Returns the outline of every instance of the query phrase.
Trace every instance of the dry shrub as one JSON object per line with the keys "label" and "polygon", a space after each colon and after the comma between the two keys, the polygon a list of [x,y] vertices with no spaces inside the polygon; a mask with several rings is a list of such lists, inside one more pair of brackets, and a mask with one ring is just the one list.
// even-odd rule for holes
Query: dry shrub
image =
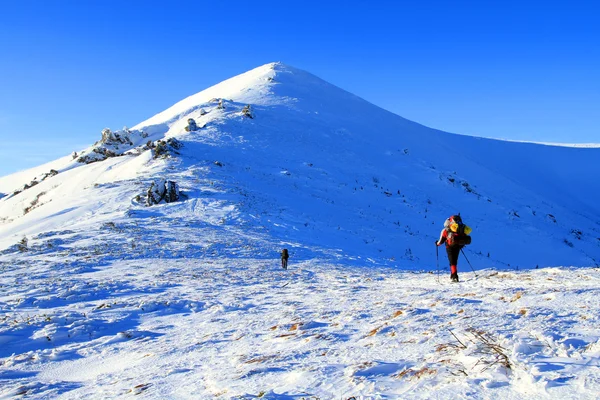
{"label": "dry shrub", "polygon": [[412,370],[411,369],[407,369],[397,374],[392,375],[392,377],[399,379],[404,377],[412,372]]}
{"label": "dry shrub", "polygon": [[381,328],[382,326],[375,328],[369,332],[366,336],[373,336],[378,333],[378,332]]}
{"label": "dry shrub", "polygon": [[523,294],[524,293],[519,291],[519,292],[516,293],[510,301],[513,302],[517,301],[518,300],[522,297]]}
{"label": "dry shrub", "polygon": [[282,334],[277,336],[277,338],[284,338],[294,336],[297,334],[295,333],[291,333],[287,334]]}
{"label": "dry shrub", "polygon": [[262,356],[250,359],[243,362],[246,364],[261,363],[267,361],[276,357],[275,355],[271,355],[269,356]]}
{"label": "dry shrub", "polygon": [[363,370],[371,367],[375,364],[371,361],[366,361],[359,364],[357,365],[357,369],[359,370]]}
{"label": "dry shrub", "polygon": [[128,393],[133,393],[134,395],[138,395],[153,385],[149,383],[144,383],[146,384],[141,384],[137,385],[132,389],[129,390]]}
{"label": "dry shrub", "polygon": [[426,367],[423,367],[423,368],[415,372],[414,375],[416,378],[420,378],[423,376],[428,375],[432,375],[436,373],[436,370],[431,369]]}
{"label": "dry shrub", "polygon": [[299,328],[302,324],[303,323],[296,323],[292,325],[289,330],[292,331],[298,330]]}
{"label": "dry shrub", "polygon": [[453,349],[456,348],[456,345],[447,343],[443,343],[445,344],[441,344],[437,345],[436,350],[437,352],[441,352],[447,350],[451,348]]}
{"label": "dry shrub", "polygon": [[388,323],[386,323],[382,325],[371,330],[366,336],[366,337],[373,336],[379,332],[382,328],[388,325]]}
{"label": "dry shrub", "polygon": [[414,379],[419,379],[426,376],[433,375],[437,373],[437,371],[427,367],[424,367],[418,370],[412,369],[407,369],[397,374],[392,375],[393,378],[399,379],[403,378]]}
{"label": "dry shrub", "polygon": [[480,353],[484,356],[478,363],[485,365],[481,372],[482,372],[495,365],[500,364],[510,371],[512,365],[507,354],[507,350],[494,341],[494,340],[483,332],[472,329],[468,331],[473,335],[474,339],[478,341],[482,347],[480,349]]}
{"label": "dry shrub", "polygon": [[393,314],[392,318],[395,318],[403,314],[403,311],[399,310],[397,311]]}

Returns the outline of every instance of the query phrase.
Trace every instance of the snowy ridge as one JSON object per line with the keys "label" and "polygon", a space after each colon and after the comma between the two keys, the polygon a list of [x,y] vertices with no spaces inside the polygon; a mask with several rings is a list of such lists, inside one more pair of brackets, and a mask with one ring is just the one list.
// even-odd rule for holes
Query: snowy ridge
{"label": "snowy ridge", "polygon": [[133,129],[142,129],[154,125],[158,125],[170,122],[179,119],[188,114],[202,104],[210,102],[211,99],[221,98],[230,99],[240,102],[244,102],[256,104],[269,104],[269,82],[275,75],[274,67],[281,64],[278,63],[270,63],[257,68],[229,79],[200,92],[194,95],[190,96],[151,118],[135,126]]}
{"label": "snowy ridge", "polygon": [[514,142],[523,143],[530,143],[543,145],[554,146],[563,147],[586,148],[600,148],[600,144],[598,143],[566,143],[546,142],[524,141],[516,141]]}
{"label": "snowy ridge", "polygon": [[[545,395],[584,398],[598,389],[598,320],[597,270],[570,268],[600,265],[599,149],[550,146],[470,137],[434,130],[399,117],[303,71],[272,62],[189,97],[129,130],[103,134],[103,140],[78,153],[78,157],[94,155],[86,164],[71,156],[0,179],[0,246],[1,286],[7,290],[0,297],[0,397],[27,393],[38,397],[109,398],[144,392],[152,397],[301,398],[309,395],[324,398],[363,396],[431,398],[428,391],[458,397],[538,398]],[[434,245],[445,218],[458,211],[473,229],[473,244],[464,250],[478,276],[471,272],[463,257],[458,264],[462,283],[448,288],[444,251],[437,262]],[[175,181],[183,194],[180,201],[148,207],[141,201],[152,181],[163,179]],[[280,249],[289,248],[291,271],[281,271],[277,264]],[[159,156],[157,143],[174,139],[183,147]],[[190,117],[194,119],[199,130],[186,131]]]}

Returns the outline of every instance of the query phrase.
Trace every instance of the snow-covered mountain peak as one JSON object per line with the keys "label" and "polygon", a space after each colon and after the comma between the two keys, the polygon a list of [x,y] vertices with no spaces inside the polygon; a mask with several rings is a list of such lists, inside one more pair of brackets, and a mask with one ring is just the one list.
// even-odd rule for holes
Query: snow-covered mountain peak
{"label": "snow-covered mountain peak", "polygon": [[[136,125],[133,129],[144,129],[152,131],[163,129],[164,125],[172,126],[176,121],[200,116],[200,112],[206,110],[221,100],[242,105],[261,106],[282,106],[295,109],[300,112],[313,114],[320,113],[337,114],[346,118],[353,118],[360,108],[363,114],[365,111],[390,113],[379,108],[350,93],[327,82],[308,72],[279,62],[266,64],[226,80],[188,97],[156,115]],[[364,107],[372,109],[366,111]]]}
{"label": "snow-covered mountain peak", "polygon": [[[162,205],[150,213],[168,225],[176,218],[214,225],[218,220],[250,240],[260,254],[267,254],[283,243],[292,243],[308,257],[322,252],[359,263],[365,259],[406,268],[421,268],[430,265],[433,240],[438,236],[444,218],[460,211],[475,230],[474,249],[478,266],[597,265],[600,242],[600,208],[595,200],[600,193],[598,159],[600,148],[570,148],[501,141],[450,134],[422,126],[376,106],[309,73],[281,63],[269,63],[222,82],[185,99],[131,129],[102,132],[102,139],[88,149],[32,170],[0,179],[0,231],[0,245],[9,246],[26,234],[29,238],[66,225],[90,229],[101,221],[147,212],[144,200],[152,184],[166,180],[178,183],[185,197],[176,204]],[[503,241],[495,240],[501,230]]]}
{"label": "snow-covered mountain peak", "polygon": [[272,102],[272,95],[270,89],[277,74],[285,73],[292,74],[298,71],[279,62],[275,62],[266,64],[221,82],[184,99],[165,110],[135,126],[134,129],[142,129],[149,126],[167,123],[198,108],[211,102],[211,100],[226,99],[234,102],[260,104],[268,104]]}

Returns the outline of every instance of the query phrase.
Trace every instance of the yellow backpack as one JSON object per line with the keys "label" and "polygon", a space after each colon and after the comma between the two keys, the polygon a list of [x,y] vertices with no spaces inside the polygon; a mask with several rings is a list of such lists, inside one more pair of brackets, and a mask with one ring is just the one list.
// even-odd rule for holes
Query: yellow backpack
{"label": "yellow backpack", "polygon": [[448,231],[447,239],[448,245],[459,245],[463,246],[471,243],[471,237],[469,236],[472,231],[470,227],[462,223],[461,215],[454,215],[449,218],[445,224],[446,228]]}

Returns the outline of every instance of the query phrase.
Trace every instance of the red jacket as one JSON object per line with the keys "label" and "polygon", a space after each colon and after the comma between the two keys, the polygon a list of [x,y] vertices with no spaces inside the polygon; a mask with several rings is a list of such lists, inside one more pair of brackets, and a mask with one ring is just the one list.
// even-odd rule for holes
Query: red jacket
{"label": "red jacket", "polygon": [[[444,228],[441,233],[440,238],[437,243],[438,247],[439,246],[443,244],[447,241],[448,232],[449,231]],[[448,245],[447,243],[446,245]]]}
{"label": "red jacket", "polygon": [[[447,241],[448,240],[448,236],[450,232],[448,229],[444,228],[441,233],[440,235],[440,239],[437,241],[437,245],[439,246],[445,243],[446,243],[446,246],[450,246]],[[470,233],[471,232],[471,228],[465,225],[465,230]]]}

